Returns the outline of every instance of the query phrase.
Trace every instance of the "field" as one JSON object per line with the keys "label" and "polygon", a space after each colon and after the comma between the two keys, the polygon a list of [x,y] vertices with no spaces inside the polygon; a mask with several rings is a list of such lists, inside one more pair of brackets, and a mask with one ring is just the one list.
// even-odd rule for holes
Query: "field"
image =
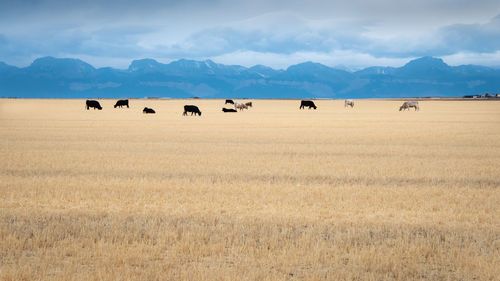
{"label": "field", "polygon": [[[131,109],[113,109],[113,100],[102,100],[103,110],[84,110],[84,100],[19,100],[1,99],[0,107],[0,280],[369,280],[500,280],[500,101],[420,101],[421,111],[398,112],[401,101],[358,100],[354,109],[345,109],[342,101],[318,100],[318,110],[298,110],[299,102],[291,100],[254,100],[254,107],[241,113],[222,113],[223,100],[131,100]],[[203,116],[182,116],[183,104],[197,104]],[[157,115],[141,114],[143,106],[155,108]]]}

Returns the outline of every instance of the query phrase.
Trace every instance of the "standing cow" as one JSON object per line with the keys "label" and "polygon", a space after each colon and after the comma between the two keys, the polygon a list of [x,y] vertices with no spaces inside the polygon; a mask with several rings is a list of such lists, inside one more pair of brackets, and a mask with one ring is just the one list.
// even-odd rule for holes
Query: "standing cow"
{"label": "standing cow", "polygon": [[225,101],[225,105],[226,104],[230,103],[228,104],[234,104],[234,101],[230,99],[226,99]]}
{"label": "standing cow", "polygon": [[244,104],[239,102],[236,102],[234,103],[235,109],[239,109],[241,111],[244,109],[248,109],[248,106]]}
{"label": "standing cow", "polygon": [[405,110],[409,110],[412,106],[417,112],[419,109],[419,105],[418,101],[405,101],[401,107],[400,107],[399,111]]}
{"label": "standing cow", "polygon": [[351,106],[349,107],[353,108],[354,106],[354,101],[351,99],[346,99],[345,102],[345,107]]}
{"label": "standing cow", "polygon": [[309,109],[314,108],[316,110],[317,108],[313,101],[309,100],[302,100],[300,105],[299,109],[303,109],[304,107],[308,107]]}
{"label": "standing cow", "polygon": [[91,108],[92,107],[95,111],[96,107],[98,110],[102,110],[102,108],[99,102],[95,100],[86,100],[86,108],[88,111],[90,107]]}
{"label": "standing cow", "polygon": [[201,112],[197,106],[193,105],[185,105],[183,115],[186,116],[188,112],[191,112],[191,115],[196,114],[194,115],[199,114],[197,115],[201,116]]}
{"label": "standing cow", "polygon": [[127,106],[125,107],[129,108],[129,101],[128,99],[126,100],[118,100],[114,106],[114,108],[120,107],[121,109],[122,107],[123,106]]}

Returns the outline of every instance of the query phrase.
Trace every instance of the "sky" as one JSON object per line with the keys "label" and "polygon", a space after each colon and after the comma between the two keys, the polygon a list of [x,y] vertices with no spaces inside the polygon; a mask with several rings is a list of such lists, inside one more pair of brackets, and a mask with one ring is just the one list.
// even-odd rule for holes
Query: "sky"
{"label": "sky", "polygon": [[423,56],[441,57],[449,65],[475,64],[496,67],[500,67],[500,1],[496,0],[347,0],[312,0],[306,1],[286,0],[120,0],[0,0],[0,61],[20,67],[28,66],[36,58],[45,56],[79,58],[96,67],[109,66],[125,70],[134,59],[151,58],[163,63],[167,63],[181,58],[199,60],[210,59],[218,63],[248,66],[260,64],[284,70],[291,65],[307,61],[317,62],[334,67],[343,67],[354,70],[370,66],[402,66],[410,60]]}

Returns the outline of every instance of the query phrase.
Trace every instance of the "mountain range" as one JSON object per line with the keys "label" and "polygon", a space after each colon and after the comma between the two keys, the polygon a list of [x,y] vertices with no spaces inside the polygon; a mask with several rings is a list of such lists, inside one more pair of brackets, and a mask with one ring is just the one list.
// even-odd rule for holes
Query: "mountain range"
{"label": "mountain range", "polygon": [[284,70],[278,70],[262,65],[257,65],[249,68],[241,66],[219,64],[210,60],[200,61],[182,59],[165,64],[149,59],[134,60],[127,69],[117,69],[108,67],[96,68],[80,59],[44,57],[36,59],[29,67],[20,68],[0,62],[0,97],[35,98],[142,98],[147,97],[190,98],[194,97],[207,98],[384,98],[437,96],[441,97],[458,96],[500,92],[500,70],[476,65],[448,66],[441,58],[424,57],[410,61],[402,67],[370,67],[354,72],[329,67],[319,63],[307,62],[291,66]]}

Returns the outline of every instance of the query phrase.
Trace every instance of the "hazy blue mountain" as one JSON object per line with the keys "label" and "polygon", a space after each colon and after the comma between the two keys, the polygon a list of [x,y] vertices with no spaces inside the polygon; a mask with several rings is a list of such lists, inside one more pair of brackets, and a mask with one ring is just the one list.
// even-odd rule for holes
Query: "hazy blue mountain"
{"label": "hazy blue mountain", "polygon": [[166,72],[166,65],[158,62],[153,59],[143,59],[139,60],[133,60],[128,69],[129,72],[136,73],[162,73]]}
{"label": "hazy blue mountain", "polygon": [[430,57],[423,57],[418,59],[410,61],[405,65],[397,70],[397,76],[406,76],[410,78],[423,78],[436,79],[445,76],[452,71],[452,67],[444,63],[442,59]]}
{"label": "hazy blue mountain", "polygon": [[285,70],[276,70],[266,66],[258,65],[248,68],[242,66],[218,64],[210,60],[200,61],[182,59],[165,64],[149,59],[134,60],[127,69],[96,68],[85,62],[78,59],[44,57],[35,60],[30,66],[23,68],[14,67],[0,61],[0,97],[38,98],[132,98],[155,97],[188,98],[192,97],[213,98],[372,98],[395,97],[452,96],[500,92],[500,70],[476,65],[449,66],[439,58],[425,57],[414,60],[399,68],[373,66],[354,72],[329,67],[319,63],[307,62],[291,66]]}
{"label": "hazy blue mountain", "polygon": [[256,65],[254,66],[249,68],[246,70],[250,73],[256,74],[261,77],[258,78],[268,78],[277,74],[281,72],[283,72],[283,70],[276,70],[271,68],[267,66],[261,65]]}
{"label": "hazy blue mountain", "polygon": [[18,68],[13,66],[7,65],[6,63],[2,62],[0,62],[0,74],[6,73],[5,74],[13,73],[18,70]]}
{"label": "hazy blue mountain", "polygon": [[51,79],[84,79],[90,77],[94,74],[96,69],[89,64],[78,59],[70,59],[68,58],[58,59],[51,57],[43,57],[35,60],[25,71],[33,77],[41,77]]}

